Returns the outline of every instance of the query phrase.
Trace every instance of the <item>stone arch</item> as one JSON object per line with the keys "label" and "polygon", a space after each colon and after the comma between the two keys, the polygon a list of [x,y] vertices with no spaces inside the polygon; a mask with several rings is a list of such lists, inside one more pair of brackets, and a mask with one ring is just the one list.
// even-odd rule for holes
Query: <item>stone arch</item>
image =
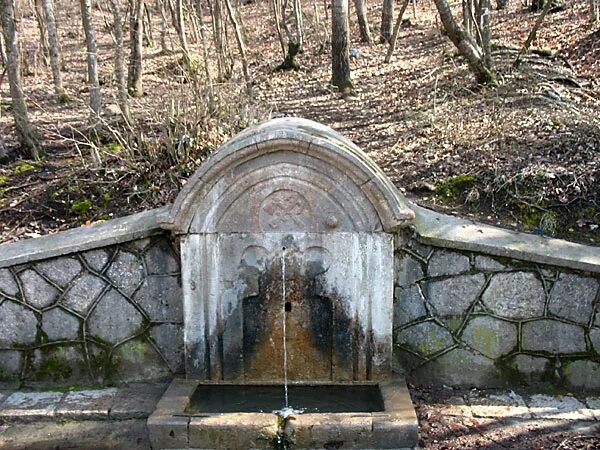
{"label": "stone arch", "polygon": [[355,232],[392,232],[410,223],[414,216],[405,199],[370,158],[349,140],[327,127],[305,119],[284,118],[269,121],[249,128],[218,149],[194,174],[179,194],[168,215],[161,218],[161,225],[177,234],[227,232],[285,232],[289,231],[316,232],[350,231]]}

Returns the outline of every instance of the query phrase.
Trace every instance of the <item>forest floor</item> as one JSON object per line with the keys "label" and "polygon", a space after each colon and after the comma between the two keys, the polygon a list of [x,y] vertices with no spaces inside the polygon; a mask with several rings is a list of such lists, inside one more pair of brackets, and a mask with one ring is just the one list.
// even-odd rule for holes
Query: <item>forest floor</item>
{"label": "forest floor", "polygon": [[[100,72],[105,110],[105,135],[99,144],[86,138],[87,104],[85,49],[78,11],[61,0],[56,6],[63,57],[63,79],[71,100],[63,104],[54,99],[49,68],[43,66],[34,14],[24,12],[20,22],[24,52],[24,87],[32,120],[42,135],[45,155],[40,163],[21,159],[16,146],[6,79],[0,87],[0,243],[23,239],[171,203],[186,179],[212,150],[246,125],[275,116],[301,116],[327,124],[358,143],[411,200],[433,209],[507,227],[600,245],[600,26],[590,24],[587,2],[567,1],[565,9],[548,15],[531,52],[517,71],[511,66],[536,17],[515,0],[506,10],[492,12],[494,60],[499,86],[493,89],[476,86],[463,61],[439,28],[433,3],[418,2],[415,16],[409,7],[391,63],[383,64],[387,46],[359,44],[357,27],[351,7],[352,47],[357,51],[352,66],[355,96],[343,96],[329,85],[330,59],[323,5],[305,3],[305,51],[299,55],[300,71],[274,72],[282,58],[268,3],[261,0],[240,7],[254,84],[254,99],[244,96],[238,60],[231,80],[217,85],[218,100],[215,111],[206,109],[207,87],[198,81],[204,74],[200,57],[194,78],[180,69],[180,53],[160,53],[158,15],[153,21],[155,46],[144,48],[144,96],[130,99],[135,123],[131,131],[118,122],[115,84],[112,73],[113,46],[107,25],[110,19],[99,3],[94,12],[98,33]],[[374,37],[379,24],[380,6],[372,2],[368,8]],[[197,56],[201,53],[191,32],[192,48]],[[176,36],[172,30],[170,45],[176,48]]]}

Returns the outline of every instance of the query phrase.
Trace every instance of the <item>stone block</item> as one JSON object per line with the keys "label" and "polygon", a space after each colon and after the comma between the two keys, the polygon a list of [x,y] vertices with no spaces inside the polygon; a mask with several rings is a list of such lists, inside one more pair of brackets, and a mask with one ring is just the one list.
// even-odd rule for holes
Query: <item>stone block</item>
{"label": "stone block", "polygon": [[36,272],[28,268],[19,275],[22,285],[26,302],[36,308],[40,309],[51,305],[56,299],[59,293],[59,291]]}
{"label": "stone block", "polygon": [[57,345],[42,347],[34,350],[30,368],[25,375],[30,380],[42,381],[46,384],[66,384],[74,382],[86,382],[89,378],[83,345]]}
{"label": "stone block", "polygon": [[179,262],[176,258],[166,240],[161,240],[149,249],[146,253],[144,257],[148,274],[154,275],[157,274],[168,274],[179,273],[180,269]]}
{"label": "stone block", "polygon": [[0,269],[0,293],[1,293],[10,297],[16,297],[19,292],[19,288],[11,272],[7,269]]}
{"label": "stone block", "polygon": [[468,401],[471,407],[472,413],[474,417],[492,418],[514,418],[529,419],[531,415],[523,398],[519,395],[511,391],[507,393],[490,394],[479,391],[471,391],[468,395]]}
{"label": "stone block", "polygon": [[61,302],[66,307],[80,314],[85,315],[90,307],[108,284],[100,278],[90,274],[84,274],[72,283],[69,289],[65,294]]}
{"label": "stone block", "polygon": [[541,394],[536,394],[527,399],[527,403],[531,413],[534,418],[545,419],[574,420],[594,420],[594,417],[589,409],[585,405],[575,398],[571,396],[552,396]]}
{"label": "stone block", "polygon": [[596,328],[590,330],[589,334],[591,343],[592,343],[593,348],[600,356],[600,329]]}
{"label": "stone block", "polygon": [[509,318],[533,318],[541,316],[544,312],[545,298],[545,292],[541,282],[534,273],[526,272],[512,272],[510,273],[500,273],[493,275],[488,286],[482,296],[482,300],[486,307],[497,315]]}
{"label": "stone block", "polygon": [[154,414],[148,418],[147,424],[148,428],[149,438],[152,444],[153,448],[162,449],[184,449],[189,448],[188,443],[188,424],[190,419],[187,417],[171,416],[161,416]]}
{"label": "stone block", "polygon": [[112,381],[120,383],[145,382],[161,382],[171,378],[172,375],[170,369],[150,343],[141,339],[134,339],[123,344],[116,348],[113,354],[111,363],[114,368],[113,377]]}
{"label": "stone block", "polygon": [[274,414],[248,413],[242,413],[234,414],[223,414],[208,415],[204,417],[191,417],[189,425],[189,448],[226,448],[230,449],[257,448],[263,449],[272,448],[272,441],[277,431],[277,419]]}
{"label": "stone block", "polygon": [[485,283],[485,278],[483,274],[475,274],[473,275],[464,275],[437,281],[429,281],[426,285],[426,295],[429,302],[434,308],[436,313],[441,316],[450,315],[464,315],[467,311],[476,300]]}
{"label": "stone block", "polygon": [[454,275],[466,272],[470,270],[470,260],[468,256],[458,253],[445,250],[436,250],[429,260],[428,269],[428,276],[432,277],[450,275]]}
{"label": "stone block", "polygon": [[97,304],[89,317],[88,324],[88,332],[92,335],[112,344],[116,344],[135,334],[139,331],[143,321],[143,317],[139,311],[124,297],[116,290],[110,289]]}
{"label": "stone block", "polygon": [[56,307],[44,312],[42,316],[42,329],[50,341],[63,340],[73,340],[77,339],[80,328],[80,322],[78,318],[58,307]]}
{"label": "stone block", "polygon": [[598,291],[599,284],[596,279],[567,273],[561,273],[558,279],[555,283],[549,295],[549,311],[559,317],[564,318],[585,325],[589,324],[593,310],[594,300]]}
{"label": "stone block", "polygon": [[506,266],[495,259],[487,256],[479,255],[475,255],[475,269],[480,271],[491,272],[505,270]]}
{"label": "stone block", "polygon": [[33,311],[23,305],[15,303],[11,301],[4,301],[0,306],[0,342],[0,346],[5,347],[11,347],[17,345],[24,345],[33,344],[36,338],[37,326],[38,321]]}
{"label": "stone block", "polygon": [[106,420],[109,418],[108,414],[114,398],[117,393],[117,389],[112,388],[106,389],[74,391],[66,393],[56,409],[56,417],[64,419],[85,420]]}
{"label": "stone block", "polygon": [[512,360],[511,365],[519,372],[525,375],[530,376],[538,376],[544,373],[548,370],[550,366],[550,362],[547,358],[539,357],[524,354],[520,354],[515,356]]}
{"label": "stone block", "polygon": [[430,356],[454,345],[454,341],[452,335],[444,328],[432,321],[414,325],[401,331],[397,335],[396,342],[401,345],[410,349],[424,356]]}
{"label": "stone block", "polygon": [[95,250],[91,250],[82,254],[85,261],[89,266],[93,270],[99,273],[103,271],[107,264],[109,260],[109,255],[106,249],[97,249]]}
{"label": "stone block", "polygon": [[418,285],[413,285],[408,287],[396,287],[395,290],[394,315],[394,326],[397,327],[413,321],[417,319],[427,317],[428,314],[425,305],[424,298]]}
{"label": "stone block", "polygon": [[600,397],[587,397],[586,399],[586,403],[590,411],[595,418],[600,421]]}
{"label": "stone block", "polygon": [[23,367],[22,367],[24,359],[22,351],[10,350],[0,350],[0,381],[18,380],[20,377]]}
{"label": "stone block", "polygon": [[36,269],[46,276],[49,279],[58,285],[64,288],[81,272],[82,268],[81,263],[76,259],[72,257],[62,257],[60,258],[47,260],[36,265]]}
{"label": "stone block", "polygon": [[421,262],[409,254],[405,253],[402,257],[398,259],[397,263],[396,284],[400,286],[408,286],[424,278],[423,268]]}
{"label": "stone block", "polygon": [[136,302],[148,315],[152,321],[164,321],[183,322],[183,307],[182,300],[183,296],[179,277],[175,276],[160,277],[154,276],[150,276],[144,282],[133,298]]}
{"label": "stone block", "polygon": [[166,359],[172,372],[175,373],[181,373],[184,371],[183,334],[183,325],[175,324],[161,324],[153,326],[150,331],[150,335],[157,345],[163,355]]}
{"label": "stone block", "polygon": [[159,384],[142,383],[138,384],[131,384],[124,388],[120,388],[116,394],[111,405],[109,413],[110,419],[117,420],[142,419],[146,419],[155,411],[157,404],[167,387],[166,384]]}
{"label": "stone block", "polygon": [[470,319],[462,334],[462,341],[470,347],[480,352],[489,358],[496,359],[508,353],[516,347],[517,343],[517,326],[509,322],[491,317],[487,316],[480,316]]}
{"label": "stone block", "polygon": [[114,259],[106,273],[108,277],[114,284],[118,288],[127,295],[131,295],[136,289],[144,278],[144,268],[140,259],[134,254],[120,250],[116,258]]}
{"label": "stone block", "polygon": [[59,392],[52,392],[48,391],[40,392],[14,392],[8,396],[0,406],[0,420],[13,421],[28,421],[49,420],[53,418],[59,403],[64,394]]}
{"label": "stone block", "polygon": [[568,385],[574,388],[589,390],[600,390],[600,364],[589,360],[577,360],[565,364],[563,368],[563,374]]}
{"label": "stone block", "polygon": [[523,324],[522,329],[522,346],[524,350],[539,351],[544,351],[556,354],[561,353],[565,353],[586,352],[586,344],[583,327],[547,319],[542,319],[529,322]]}

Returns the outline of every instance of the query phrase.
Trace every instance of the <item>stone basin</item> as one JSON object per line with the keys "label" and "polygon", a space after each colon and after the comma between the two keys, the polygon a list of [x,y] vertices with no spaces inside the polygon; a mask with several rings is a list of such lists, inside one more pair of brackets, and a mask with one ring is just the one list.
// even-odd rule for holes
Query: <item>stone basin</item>
{"label": "stone basin", "polygon": [[[283,403],[283,386],[270,383],[255,382],[248,384],[216,383],[194,380],[174,379],[158,404],[155,413],[148,419],[148,428],[153,449],[273,449],[278,435],[283,434],[293,449],[351,448],[358,449],[412,448],[417,444],[418,436],[417,418],[404,379],[395,376],[392,380],[368,383],[292,383],[289,388],[290,405],[300,407],[305,404],[306,412],[298,414],[293,413],[284,421],[269,408],[272,404],[281,405],[276,398]],[[300,394],[308,395],[305,401]]]}

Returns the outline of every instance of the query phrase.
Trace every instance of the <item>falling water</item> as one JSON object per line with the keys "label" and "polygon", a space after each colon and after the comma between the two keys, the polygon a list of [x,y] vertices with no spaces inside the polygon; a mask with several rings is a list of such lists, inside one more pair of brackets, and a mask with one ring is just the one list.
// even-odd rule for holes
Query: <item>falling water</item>
{"label": "falling water", "polygon": [[285,259],[285,248],[283,246],[281,256],[282,283],[282,310],[283,342],[283,357],[284,379],[284,387],[285,405],[285,409],[289,408],[288,393],[288,383],[287,360],[287,345],[286,341],[287,336],[286,329],[286,307],[285,309],[286,298]]}

